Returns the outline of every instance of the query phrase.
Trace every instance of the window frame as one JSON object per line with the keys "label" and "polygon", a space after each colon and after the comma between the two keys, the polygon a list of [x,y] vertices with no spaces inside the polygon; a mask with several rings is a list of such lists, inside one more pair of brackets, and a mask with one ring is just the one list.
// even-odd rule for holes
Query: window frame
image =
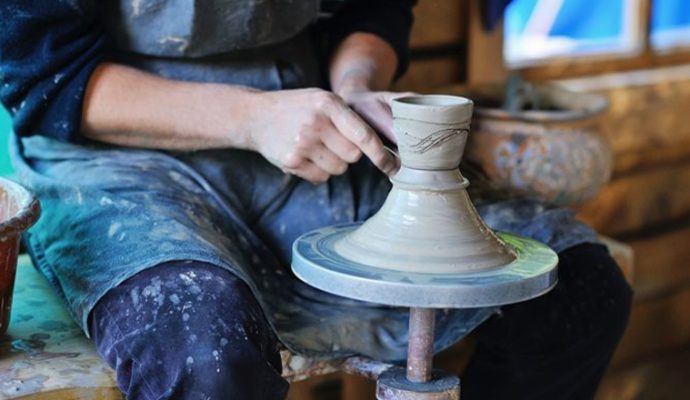
{"label": "window frame", "polygon": [[[690,63],[690,46],[677,46],[664,49],[654,49],[651,44],[650,35],[652,0],[639,0],[638,25],[638,39],[641,43],[639,51],[624,54],[619,53],[587,55],[568,57],[557,57],[546,59],[533,64],[518,66],[505,66],[506,73],[518,73],[526,79],[534,81],[549,80],[606,73],[684,64]],[[501,44],[500,51],[504,52]],[[470,51],[469,58],[473,58]],[[493,36],[491,32],[486,34]]]}

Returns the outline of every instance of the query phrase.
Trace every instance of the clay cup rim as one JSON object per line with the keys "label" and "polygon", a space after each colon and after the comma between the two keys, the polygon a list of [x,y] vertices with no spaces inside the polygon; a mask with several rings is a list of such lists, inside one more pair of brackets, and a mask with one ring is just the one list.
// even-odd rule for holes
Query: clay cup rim
{"label": "clay cup rim", "polygon": [[0,178],[0,191],[5,193],[7,201],[13,201],[17,202],[17,212],[5,220],[0,219],[0,239],[19,234],[31,227],[37,220],[40,214],[40,205],[38,200],[33,193],[22,186],[10,180],[4,178]]}
{"label": "clay cup rim", "polygon": [[392,101],[392,110],[394,119],[413,120],[442,124],[469,124],[472,115],[473,103],[470,99],[458,96],[446,95],[416,95],[397,98]]}

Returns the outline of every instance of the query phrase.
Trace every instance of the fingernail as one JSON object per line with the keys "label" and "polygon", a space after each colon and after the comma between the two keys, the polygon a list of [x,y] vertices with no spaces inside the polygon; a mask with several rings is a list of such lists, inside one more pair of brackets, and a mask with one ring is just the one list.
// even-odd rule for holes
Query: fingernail
{"label": "fingernail", "polygon": [[384,173],[385,171],[386,175],[391,176],[395,174],[397,172],[398,168],[398,164],[394,158],[391,158],[386,164],[384,168]]}

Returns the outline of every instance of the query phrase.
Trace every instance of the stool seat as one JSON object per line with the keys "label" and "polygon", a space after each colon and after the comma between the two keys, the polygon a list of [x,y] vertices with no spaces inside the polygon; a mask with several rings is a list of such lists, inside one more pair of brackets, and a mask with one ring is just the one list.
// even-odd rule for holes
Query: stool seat
{"label": "stool seat", "polygon": [[[10,326],[5,337],[0,339],[0,399],[78,399],[123,400],[122,395],[115,384],[115,373],[98,355],[93,344],[73,321],[63,303],[41,275],[36,270],[27,256],[21,256],[18,264]],[[390,366],[360,357],[335,360],[317,360],[297,355],[282,349],[283,376],[290,382],[306,379],[312,376],[341,371],[356,373],[373,378]]]}

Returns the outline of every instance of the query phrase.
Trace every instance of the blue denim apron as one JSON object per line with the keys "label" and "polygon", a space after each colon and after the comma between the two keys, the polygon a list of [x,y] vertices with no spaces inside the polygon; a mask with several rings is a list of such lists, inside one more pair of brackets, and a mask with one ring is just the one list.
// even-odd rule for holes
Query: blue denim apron
{"label": "blue denim apron", "polygon": [[[404,360],[407,341],[407,310],[360,302],[324,293],[300,282],[289,270],[292,241],[304,232],[330,224],[365,220],[382,205],[391,183],[365,159],[352,166],[347,173],[318,186],[285,174],[255,153],[237,150],[174,152],[131,149],[96,143],[75,145],[38,136],[13,140],[12,153],[21,181],[39,194],[45,214],[25,238],[34,262],[67,304],[73,316],[87,334],[88,313],[106,292],[142,270],[173,260],[193,260],[212,264],[235,273],[249,285],[282,343],[294,352],[317,357],[336,357],[358,354],[384,360]],[[243,2],[229,0],[199,1],[122,1],[103,2],[106,29],[122,51],[114,59],[169,78],[246,85],[265,90],[318,86],[322,81],[308,27],[318,15],[318,0],[293,1],[288,8],[283,1]],[[573,219],[572,212],[522,200],[510,200],[480,205],[479,211],[492,228],[521,234],[545,242],[558,252],[579,243],[597,241],[593,230]],[[440,350],[459,340],[495,312],[495,308],[438,311],[435,350]],[[189,291],[199,290],[190,276]]]}

